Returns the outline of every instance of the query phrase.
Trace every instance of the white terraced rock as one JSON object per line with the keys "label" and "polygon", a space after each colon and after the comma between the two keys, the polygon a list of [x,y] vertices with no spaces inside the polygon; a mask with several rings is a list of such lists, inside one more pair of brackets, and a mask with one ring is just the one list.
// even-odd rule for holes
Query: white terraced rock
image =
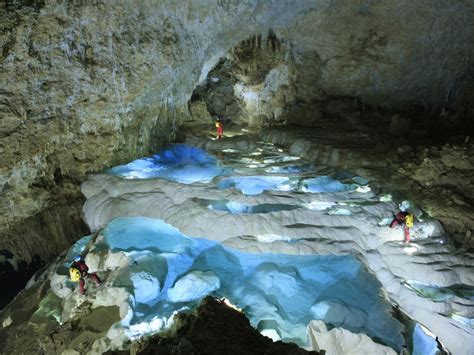
{"label": "white terraced rock", "polygon": [[389,355],[393,355],[397,354],[394,350],[388,347],[375,343],[371,338],[364,334],[355,334],[345,329],[339,328],[334,328],[329,331],[323,321],[312,321],[308,326],[308,332],[311,343],[310,350],[325,350],[327,355],[349,355],[368,354]]}
{"label": "white terraced rock", "polygon": [[[115,218],[139,216],[163,220],[177,228],[185,235],[219,241],[225,245],[245,252],[302,255],[356,255],[376,275],[388,297],[399,306],[402,311],[434,333],[453,354],[467,354],[474,349],[474,330],[468,324],[454,321],[452,315],[470,315],[474,310],[474,302],[471,297],[462,297],[461,293],[448,288],[458,284],[468,288],[474,286],[474,262],[471,254],[462,250],[455,250],[447,241],[441,226],[436,220],[419,221],[413,230],[412,242],[408,244],[403,243],[403,231],[397,228],[392,229],[383,225],[398,208],[397,204],[367,188],[335,192],[315,193],[303,193],[300,185],[293,190],[301,191],[266,191],[260,194],[245,195],[238,189],[217,189],[216,184],[226,177],[217,177],[211,182],[185,185],[165,179],[140,180],[126,179],[106,174],[92,175],[83,185],[82,189],[87,198],[84,211],[87,222],[93,231],[102,228]],[[279,204],[301,206],[297,209],[258,213],[234,214],[209,208],[203,201],[224,200],[248,205]],[[435,293],[448,295],[441,300],[423,296],[425,286]],[[332,213],[337,208],[349,211],[348,215]],[[268,175],[257,169],[252,175]]]}

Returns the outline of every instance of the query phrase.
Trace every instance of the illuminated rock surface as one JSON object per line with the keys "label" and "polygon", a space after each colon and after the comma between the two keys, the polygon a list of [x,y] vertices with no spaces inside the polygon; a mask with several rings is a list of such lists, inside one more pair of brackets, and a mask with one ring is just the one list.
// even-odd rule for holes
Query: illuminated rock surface
{"label": "illuminated rock surface", "polygon": [[[240,1],[173,1],[94,3],[19,0],[0,3],[0,283],[9,287],[0,294],[1,308],[25,285],[27,278],[89,232],[81,210],[85,200],[79,187],[89,174],[116,166],[115,173],[129,178],[149,178],[153,180],[130,182],[130,187],[113,177],[95,176],[83,186],[88,195],[87,222],[95,228],[105,226],[113,217],[143,215],[168,221],[186,234],[219,240],[244,251],[301,254],[356,254],[379,277],[392,300],[438,335],[445,332],[445,320],[459,326],[471,337],[472,313],[472,255],[462,247],[473,247],[474,213],[474,145],[471,138],[474,95],[472,87],[473,8],[470,1],[442,2],[385,1],[367,2],[307,1],[290,2],[258,0]],[[286,146],[292,155],[264,154],[254,139],[230,139],[192,143],[225,152],[223,167],[215,158],[200,160],[195,153],[179,155],[182,164],[175,164],[174,157],[136,159],[153,153],[176,138],[183,139],[183,124],[204,125],[207,136],[216,113],[259,134],[263,140]],[[38,299],[38,313],[25,304],[16,305],[16,316],[7,313],[1,323],[4,328],[21,327],[21,320],[30,319],[36,334],[63,317],[73,316],[76,299],[64,285],[65,275],[50,269],[49,277],[57,296],[47,293],[48,287],[36,286],[25,294]],[[415,200],[431,218],[437,218],[459,245],[456,251],[437,221],[429,218],[414,228],[414,245],[401,249],[394,241],[400,234],[382,232],[397,205],[380,195],[380,188]],[[163,289],[163,275],[147,263],[147,269],[129,275],[132,286],[143,291],[136,298],[147,304]],[[99,290],[92,307],[118,307],[104,324],[106,328],[124,316],[128,306],[126,289]],[[90,259],[90,264],[109,270],[127,264],[127,255],[110,252]],[[203,293],[218,286],[211,275],[194,275]],[[313,309],[320,316],[329,305],[346,315],[344,304],[319,302]],[[74,344],[91,344],[95,336],[85,332]],[[336,323],[346,318],[327,311],[326,316]],[[68,298],[66,307],[59,312],[57,298]],[[279,333],[272,327],[261,331],[277,339]],[[157,176],[181,182],[164,181],[158,188],[154,183]],[[363,317],[355,311],[352,323],[358,325]],[[358,175],[339,176],[340,169],[352,171]],[[28,331],[20,329],[13,339],[21,339]],[[305,128],[276,127],[292,123]],[[298,163],[298,156],[305,156],[310,161]],[[453,346],[465,347],[464,337]],[[91,331],[89,323],[76,328]],[[371,179],[369,187],[359,176]],[[439,319],[431,320],[436,308]],[[80,311],[91,311],[86,303]],[[103,316],[100,309],[92,318]]]}
{"label": "illuminated rock surface", "polygon": [[[288,156],[274,145],[254,142],[250,148],[219,153],[217,160],[192,147],[178,145],[160,153],[173,152],[173,162],[155,161],[151,169],[173,172],[157,179],[138,173],[133,179],[107,174],[92,175],[82,186],[88,199],[84,207],[86,218],[93,231],[103,228],[97,238],[86,237],[75,244],[65,257],[54,264],[25,293],[34,292],[45,306],[42,314],[52,325],[59,320],[63,325],[106,307],[116,307],[120,320],[105,331],[90,333],[89,349],[97,351],[126,347],[128,340],[170,328],[175,311],[192,310],[203,296],[209,294],[226,298],[242,310],[255,328],[273,338],[310,347],[306,327],[312,320],[318,319],[337,329],[341,342],[336,345],[330,331],[319,344],[336,349],[355,341],[368,351],[379,346],[370,337],[399,352],[404,347],[415,349],[433,349],[434,339],[419,332],[410,335],[404,324],[394,317],[390,302],[396,303],[401,311],[433,332],[449,350],[461,355],[473,346],[473,328],[464,319],[472,313],[473,266],[466,252],[455,250],[446,238],[440,223],[428,217],[415,206],[410,206],[419,219],[413,230],[412,244],[403,244],[401,230],[386,227],[398,206],[389,195],[379,194],[371,182],[362,177],[321,167],[309,166],[303,159]],[[86,260],[91,269],[106,279],[106,284],[98,289],[91,284],[86,297],[80,296],[67,279],[67,265],[74,255],[90,247]],[[11,308],[2,312],[5,335],[27,325],[18,322]],[[255,181],[268,181],[269,176],[274,183],[257,193],[244,194],[248,186],[255,187]],[[206,164],[192,169],[183,163],[191,153]],[[207,201],[226,201],[227,209],[209,208]],[[240,186],[220,185],[229,175],[241,182]],[[238,213],[236,206],[254,206],[253,213]],[[259,209],[255,206],[296,206],[292,208]],[[6,350],[15,342],[6,342]]]}
{"label": "illuminated rock surface", "polygon": [[[281,181],[264,193],[245,195],[240,190],[247,185],[221,190],[214,190],[225,177],[218,177],[213,183],[182,188],[171,181],[134,181],[135,187],[125,181],[106,175],[93,176],[83,187],[88,199],[84,209],[92,229],[100,228],[115,217],[127,215],[138,215],[162,219],[178,228],[185,234],[215,239],[240,250],[265,253],[310,254],[362,255],[369,268],[379,278],[391,299],[400,305],[403,311],[429,328],[447,345],[467,349],[472,343],[472,328],[466,327],[466,332],[457,330],[463,323],[452,323],[450,313],[471,314],[473,301],[470,296],[459,297],[454,294],[441,302],[434,302],[405,286],[401,281],[408,280],[421,280],[425,283],[440,288],[458,284],[473,285],[472,264],[466,254],[454,251],[446,239],[440,224],[426,216],[414,206],[423,222],[418,222],[413,231],[412,243],[407,245],[402,244],[402,230],[384,227],[397,207],[395,203],[355,182],[368,183],[364,179],[346,174],[332,173],[344,179],[336,186],[355,186],[348,190],[332,192],[335,180],[327,192],[329,177],[306,178],[300,178],[298,173],[279,175]],[[198,198],[223,199],[251,205],[270,202],[298,206],[298,209],[282,210],[266,213],[241,214],[237,215],[207,208],[204,204],[196,202]],[[233,168],[253,176],[257,172],[264,176],[259,181],[270,175],[266,163],[281,165],[282,158],[274,155],[279,152],[270,146],[261,145],[262,156],[252,156],[253,161],[248,161],[245,153],[225,153],[222,163],[238,158],[246,164],[256,166],[248,171],[239,166]],[[452,342],[443,336],[448,328],[460,338]],[[281,191],[281,185],[286,186],[289,178],[295,182],[291,191]],[[308,190],[307,181],[314,182],[311,194]],[[254,186],[254,179],[247,177],[248,185]],[[186,219],[178,218],[184,212]],[[433,268],[433,260],[437,267]]]}
{"label": "illuminated rock surface", "polygon": [[[226,1],[188,0],[180,3],[164,1],[103,3],[38,1],[5,1],[0,7],[1,43],[0,140],[0,250],[7,249],[12,255],[10,265],[23,261],[30,264],[35,256],[45,261],[57,255],[87,231],[79,213],[83,202],[79,187],[89,173],[128,162],[155,151],[174,138],[181,123],[189,119],[210,124],[211,114],[225,114],[237,122],[253,125],[291,123],[309,125],[345,114],[356,128],[363,126],[354,110],[355,103],[400,111],[412,105],[422,106],[436,112],[466,108],[460,114],[470,118],[472,113],[472,65],[470,61],[473,41],[472,5],[468,0],[439,3],[404,1],[359,2],[309,1],[288,2],[275,0]],[[465,152],[449,148],[443,155],[454,168],[469,168]],[[445,166],[431,157],[427,162],[421,157],[416,181],[429,183],[433,180],[425,168]],[[214,70],[223,58],[232,58],[233,78],[239,77],[240,82],[231,82]],[[215,85],[206,95],[212,98],[205,103],[191,99],[198,85]],[[459,119],[457,114],[432,124],[440,129],[449,128]],[[473,226],[460,223],[453,212],[448,220],[463,234]],[[389,126],[384,115],[365,119],[370,123]],[[391,126],[396,134],[404,126],[398,123]],[[415,117],[415,122],[422,121],[426,117]],[[408,121],[403,116],[395,122]],[[230,101],[222,93],[230,93]]]}
{"label": "illuminated rock surface", "polygon": [[[208,297],[199,306],[196,311],[190,314],[179,314],[171,332],[155,336],[138,342],[134,347],[138,354],[162,354],[187,353],[226,354],[307,354],[308,352],[294,345],[280,342],[273,342],[270,338],[262,337],[256,329],[250,326],[248,319],[240,312],[215,299]],[[317,354],[314,350],[311,354]],[[223,324],[230,325],[232,326],[223,326]]]}

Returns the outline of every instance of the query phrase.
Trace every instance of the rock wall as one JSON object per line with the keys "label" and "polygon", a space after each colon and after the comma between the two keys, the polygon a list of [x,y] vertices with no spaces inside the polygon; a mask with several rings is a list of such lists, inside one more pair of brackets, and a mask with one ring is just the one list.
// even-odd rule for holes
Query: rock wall
{"label": "rock wall", "polygon": [[[473,8],[468,0],[454,2],[366,1],[347,2],[332,0],[288,2],[260,0],[125,1],[61,2],[49,0],[28,2],[0,2],[0,83],[0,249],[8,249],[21,259],[30,260],[35,253],[45,259],[64,249],[64,240],[74,240],[82,232],[79,221],[74,222],[77,227],[68,231],[53,224],[71,223],[64,217],[72,213],[68,196],[78,201],[77,187],[66,187],[64,180],[76,186],[88,174],[148,153],[172,139],[180,123],[189,117],[188,102],[196,85],[204,82],[208,74],[224,55],[243,40],[267,35],[270,31],[286,46],[285,53],[298,70],[292,80],[298,97],[307,99],[309,105],[320,92],[335,98],[351,96],[368,103],[398,107],[409,104],[442,105],[465,109],[473,89],[467,86],[472,78]],[[49,227],[36,231],[18,227],[54,207],[58,212],[47,221]],[[21,244],[11,241],[20,230],[25,232]],[[77,210],[78,202],[71,207]]]}
{"label": "rock wall", "polygon": [[[274,29],[248,38],[233,48],[216,68],[210,72],[208,79],[196,92],[195,102],[205,101],[210,113],[222,115],[232,122],[269,125],[291,123],[309,126],[323,117],[365,111],[367,107],[409,113],[412,120],[421,121],[426,126],[443,124],[442,130],[451,130],[455,125],[460,131],[474,128],[469,118],[474,114],[473,107],[469,102],[474,96],[473,86],[467,82],[474,76],[469,64],[472,60],[473,48],[450,37],[456,33],[461,38],[472,42],[473,35],[454,25],[452,21],[466,23],[471,32],[474,28],[466,15],[473,16],[474,11],[468,4],[439,2],[431,5],[361,1],[343,5],[338,0],[319,3],[319,8],[306,13],[296,20],[291,27]],[[449,59],[455,52],[458,56],[455,61]]]}

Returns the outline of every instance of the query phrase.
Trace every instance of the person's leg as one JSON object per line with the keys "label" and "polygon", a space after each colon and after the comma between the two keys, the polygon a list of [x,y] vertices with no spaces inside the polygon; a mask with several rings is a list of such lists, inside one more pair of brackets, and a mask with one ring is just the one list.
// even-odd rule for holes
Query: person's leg
{"label": "person's leg", "polygon": [[399,225],[399,223],[397,219],[395,217],[390,224],[390,228],[392,228],[398,225]]}
{"label": "person's leg", "polygon": [[79,281],[79,289],[81,294],[84,294],[86,290],[85,291],[84,285],[85,287],[85,282],[83,278],[82,277]]}
{"label": "person's leg", "polygon": [[410,241],[410,233],[409,228],[405,225],[403,225],[404,232],[405,238],[405,242],[409,243]]}
{"label": "person's leg", "polygon": [[90,274],[89,273],[89,277],[93,279],[96,284],[100,285],[102,283],[99,277],[94,273]]}

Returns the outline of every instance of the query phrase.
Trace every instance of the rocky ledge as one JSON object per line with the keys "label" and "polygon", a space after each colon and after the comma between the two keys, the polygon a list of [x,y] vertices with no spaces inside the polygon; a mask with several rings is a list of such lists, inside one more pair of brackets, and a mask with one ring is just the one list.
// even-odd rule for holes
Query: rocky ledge
{"label": "rocky ledge", "polygon": [[306,351],[293,344],[283,343],[279,341],[275,342],[259,333],[255,328],[251,327],[249,321],[242,312],[231,307],[222,301],[211,297],[206,297],[194,312],[189,314],[181,313],[175,317],[175,325],[167,333],[139,341],[131,346],[131,354],[211,354],[287,354],[291,355],[304,354],[324,354],[324,351]]}
{"label": "rocky ledge", "polygon": [[375,179],[384,189],[401,198],[409,196],[433,217],[439,219],[447,231],[461,244],[469,248],[474,248],[474,239],[472,235],[474,228],[474,149],[474,143],[467,137],[459,142],[450,144],[432,145],[420,143],[410,145],[406,139],[399,139],[369,130],[363,131],[368,127],[341,121],[322,125],[312,130],[296,127],[280,129],[267,129],[260,133],[260,137],[266,141],[281,145],[289,149],[290,153],[301,156],[323,165],[351,171],[366,177]]}

